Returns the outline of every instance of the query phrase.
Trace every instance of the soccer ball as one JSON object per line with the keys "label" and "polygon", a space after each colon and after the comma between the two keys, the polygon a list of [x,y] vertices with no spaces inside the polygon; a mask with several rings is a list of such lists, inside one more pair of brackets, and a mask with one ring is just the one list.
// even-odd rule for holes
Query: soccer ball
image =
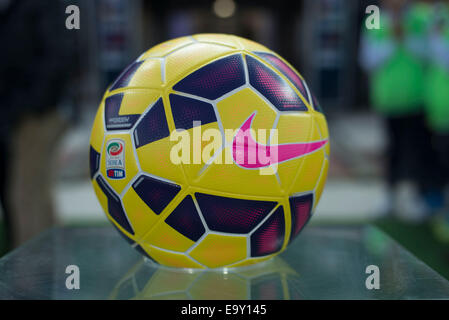
{"label": "soccer ball", "polygon": [[148,50],[122,72],[107,90],[99,107],[92,130],[90,150],[90,173],[95,192],[108,218],[117,229],[138,251],[162,265],[189,268],[211,268],[244,266],[266,260],[282,252],[300,232],[309,220],[321,196],[326,180],[329,163],[329,140],[326,119],[304,80],[293,67],[278,55],[260,44],[235,36],[219,34],[199,34],[167,41]]}

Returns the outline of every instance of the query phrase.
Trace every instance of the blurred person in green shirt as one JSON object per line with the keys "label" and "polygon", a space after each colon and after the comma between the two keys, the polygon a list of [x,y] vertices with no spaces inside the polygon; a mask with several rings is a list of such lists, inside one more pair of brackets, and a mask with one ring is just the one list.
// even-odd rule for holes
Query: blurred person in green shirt
{"label": "blurred person in green shirt", "polygon": [[434,191],[432,199],[436,209],[441,209],[441,214],[438,216],[434,225],[437,235],[445,240],[449,241],[449,200],[447,194],[445,200],[443,192],[449,181],[449,1],[438,1],[434,7],[434,16],[435,18],[429,31],[429,42],[428,59],[429,63],[426,80],[426,87],[425,102],[427,123],[432,132],[432,139],[433,145],[436,151],[435,166],[439,172],[438,181],[440,185],[440,189]]}
{"label": "blurred person in green shirt", "polygon": [[381,209],[385,214],[394,212],[409,220],[420,221],[428,216],[429,211],[423,196],[432,183],[432,178],[427,169],[428,154],[431,149],[430,142],[430,133],[426,128],[424,114],[424,92],[427,38],[429,23],[432,13],[431,3],[403,0],[385,0],[381,2],[380,15],[380,29],[368,29],[363,25],[360,53],[360,62],[363,68],[368,72],[370,79],[370,91],[371,103],[375,111],[384,118],[389,141],[386,153],[387,163],[388,199]]}

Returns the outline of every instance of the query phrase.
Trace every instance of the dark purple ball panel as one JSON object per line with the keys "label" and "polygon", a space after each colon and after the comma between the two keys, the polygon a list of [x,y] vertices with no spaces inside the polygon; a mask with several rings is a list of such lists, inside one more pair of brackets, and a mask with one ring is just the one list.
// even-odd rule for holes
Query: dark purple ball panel
{"label": "dark purple ball panel", "polygon": [[256,257],[268,255],[279,251],[282,247],[284,240],[285,230],[285,226],[284,211],[282,206],[279,206],[273,214],[251,235],[251,256]]}
{"label": "dark purple ball panel", "polygon": [[282,60],[273,54],[261,52],[253,52],[257,55],[274,66],[289,79],[292,84],[298,89],[306,100],[308,100],[308,96],[306,88],[302,80],[296,72]]}
{"label": "dark purple ball panel", "polygon": [[123,130],[130,129],[136,122],[140,116],[135,114],[125,115],[120,115],[119,113],[124,95],[123,93],[119,93],[106,98],[105,103],[105,121],[107,130]]}
{"label": "dark purple ball panel", "polygon": [[174,94],[170,94],[170,103],[175,124],[176,129],[182,129],[187,130],[199,125],[199,121],[203,125],[217,121],[216,115],[212,105],[208,103],[194,99]]}
{"label": "dark purple ball panel", "polygon": [[245,234],[251,231],[272,211],[277,204],[276,202],[266,201],[245,200],[241,199],[223,197],[199,193],[195,193],[195,198],[197,199],[200,209],[207,224],[211,230],[238,234]]}
{"label": "dark purple ball panel", "polygon": [[164,138],[169,136],[170,134],[167,122],[163,102],[161,97],[151,108],[144,116],[137,126],[134,132],[134,139],[136,147],[137,148],[144,146],[150,143]]}
{"label": "dark purple ball panel", "polygon": [[268,100],[269,100],[272,105],[281,111],[308,111],[307,107],[289,83],[282,78],[267,66],[250,56],[247,56],[247,61],[249,76],[249,80],[252,87],[253,87]]}
{"label": "dark purple ball panel", "polygon": [[100,153],[95,150],[91,145],[90,147],[89,157],[90,171],[90,176],[92,180],[94,176],[98,171],[100,166]]}
{"label": "dark purple ball panel", "polygon": [[310,219],[313,206],[314,197],[312,193],[308,194],[299,196],[290,197],[289,201],[290,203],[292,223],[291,224],[290,243],[298,235]]}
{"label": "dark purple ball panel", "polygon": [[132,78],[137,70],[143,62],[144,61],[139,61],[141,62],[134,62],[131,64],[122,72],[111,86],[109,90],[110,91],[125,87],[129,84]]}
{"label": "dark purple ball panel", "polygon": [[108,200],[108,211],[110,216],[122,227],[131,234],[134,235],[134,231],[129,222],[123,209],[121,202],[119,198],[115,193],[108,185],[106,181],[99,175],[96,180],[100,188],[107,198]]}
{"label": "dark purple ball panel", "polygon": [[179,185],[172,183],[164,181],[151,177],[142,175],[133,185],[133,188],[138,195],[144,202],[155,214],[159,215],[174,198],[178,194],[181,189]]}
{"label": "dark purple ball panel", "polygon": [[182,201],[165,220],[166,223],[173,228],[186,237],[195,242],[204,234],[205,230],[192,198],[189,194]]}
{"label": "dark purple ball panel", "polygon": [[214,100],[235,89],[245,84],[245,76],[242,56],[238,54],[220,59],[209,64],[190,74],[176,84],[173,88],[174,90]]}

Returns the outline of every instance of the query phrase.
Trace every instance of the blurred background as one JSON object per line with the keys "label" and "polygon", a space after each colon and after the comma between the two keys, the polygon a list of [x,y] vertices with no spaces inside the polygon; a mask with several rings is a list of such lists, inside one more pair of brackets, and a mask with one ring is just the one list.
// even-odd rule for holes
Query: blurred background
{"label": "blurred background", "polygon": [[[252,39],[279,53],[299,70],[319,100],[327,117],[331,136],[331,165],[327,186],[311,224],[341,224],[374,223],[445,277],[449,279],[449,215],[447,186],[449,169],[449,1],[417,1],[395,0],[383,1],[305,0],[301,1],[233,0],[188,1],[184,0],[149,1],[137,0],[90,0],[66,1],[0,0],[0,33],[3,49],[0,53],[0,89],[2,117],[0,121],[0,179],[1,225],[0,255],[21,244],[50,226],[108,224],[89,182],[88,158],[90,129],[99,103],[106,88],[124,68],[144,51],[165,40],[195,33],[229,33]],[[80,10],[80,29],[65,29],[67,5],[77,5]],[[380,7],[380,29],[367,29],[365,19],[371,15],[365,11],[370,4]]]}

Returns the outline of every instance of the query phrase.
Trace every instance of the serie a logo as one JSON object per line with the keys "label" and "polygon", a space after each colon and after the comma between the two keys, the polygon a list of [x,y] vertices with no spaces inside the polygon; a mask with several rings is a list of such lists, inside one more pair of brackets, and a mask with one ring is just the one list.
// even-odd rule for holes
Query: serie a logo
{"label": "serie a logo", "polygon": [[106,148],[106,171],[108,179],[123,179],[126,177],[125,168],[125,144],[123,140],[117,139],[113,139],[108,141]]}

